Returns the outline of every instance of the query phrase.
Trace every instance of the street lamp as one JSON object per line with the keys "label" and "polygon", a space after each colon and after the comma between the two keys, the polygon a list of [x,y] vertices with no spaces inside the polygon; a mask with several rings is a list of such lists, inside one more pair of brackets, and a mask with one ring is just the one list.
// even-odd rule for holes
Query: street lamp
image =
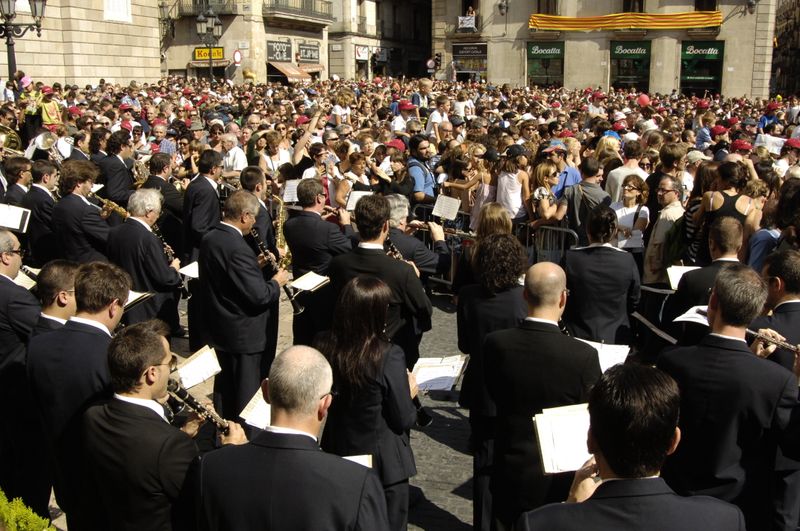
{"label": "street lamp", "polygon": [[[213,65],[212,48],[222,36],[223,25],[220,19],[216,16],[211,8],[205,14],[201,13],[196,20],[196,31],[202,42],[208,47],[209,65],[210,80],[213,81]],[[7,0],[0,0],[1,2]]]}
{"label": "street lamp", "polygon": [[44,15],[46,4],[46,0],[30,0],[31,14],[35,23],[12,23],[16,16],[16,4],[15,0],[0,0],[0,14],[3,19],[0,23],[0,38],[5,37],[7,49],[9,74],[9,79],[13,79],[14,73],[16,72],[15,43],[14,38],[22,38],[30,29],[35,29],[39,38],[41,35],[41,22]]}

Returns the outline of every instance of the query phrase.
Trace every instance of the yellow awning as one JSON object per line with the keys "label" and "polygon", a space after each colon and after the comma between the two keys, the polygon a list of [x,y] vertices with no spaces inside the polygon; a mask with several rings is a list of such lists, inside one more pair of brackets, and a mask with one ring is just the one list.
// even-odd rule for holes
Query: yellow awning
{"label": "yellow awning", "polygon": [[695,11],[693,12],[667,13],[622,13],[591,17],[569,17],[535,14],[531,15],[529,21],[529,28],[537,30],[580,31],[607,30],[644,29],[686,29],[718,26],[722,24],[722,11]]}

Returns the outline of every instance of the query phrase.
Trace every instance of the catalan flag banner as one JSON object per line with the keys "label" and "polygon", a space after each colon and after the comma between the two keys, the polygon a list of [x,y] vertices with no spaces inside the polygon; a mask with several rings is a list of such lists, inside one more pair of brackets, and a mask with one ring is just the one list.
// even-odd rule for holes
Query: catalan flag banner
{"label": "catalan flag banner", "polygon": [[529,21],[529,28],[537,30],[580,31],[607,30],[644,29],[686,29],[718,26],[722,25],[722,12],[718,11],[701,11],[670,13],[621,13],[591,17],[570,17],[536,14],[531,15]]}

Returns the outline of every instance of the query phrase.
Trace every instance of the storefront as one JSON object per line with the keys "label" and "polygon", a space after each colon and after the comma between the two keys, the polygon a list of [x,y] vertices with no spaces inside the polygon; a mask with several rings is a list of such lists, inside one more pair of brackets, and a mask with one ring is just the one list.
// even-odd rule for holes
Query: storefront
{"label": "storefront", "polygon": [[293,83],[310,80],[311,76],[297,67],[292,61],[293,55],[293,47],[291,41],[267,41],[267,82]]}
{"label": "storefront", "polygon": [[297,63],[299,68],[310,75],[313,79],[317,80],[324,70],[323,66],[320,62],[320,49],[319,44],[300,43],[302,44],[298,44],[298,51],[296,55]]}
{"label": "storefront", "polygon": [[564,41],[559,42],[531,42],[527,43],[527,85],[532,86],[544,87],[553,86],[563,86],[564,70]]}
{"label": "storefront", "polygon": [[390,48],[380,47],[374,49],[372,56],[372,76],[385,76],[389,74],[388,67],[390,52]]}
{"label": "storefront", "polygon": [[225,78],[226,68],[232,62],[224,57],[224,47],[215,47],[211,48],[211,62],[209,62],[209,47],[195,47],[192,54],[192,59],[187,66],[187,70],[194,69],[194,76],[200,78],[208,78],[210,70],[213,64],[213,75],[215,79]]}
{"label": "storefront", "polygon": [[610,85],[614,88],[634,88],[641,92],[648,92],[650,81],[650,67],[651,41],[611,41],[610,52],[611,66]]}
{"label": "storefront", "polygon": [[368,46],[360,45],[355,45],[355,75],[356,79],[369,79],[369,64],[370,54]]}
{"label": "storefront", "polygon": [[702,98],[707,94],[717,94],[721,93],[724,52],[724,41],[683,41],[681,45],[681,76],[680,91],[688,96],[695,95]]}
{"label": "storefront", "polygon": [[470,43],[466,44],[452,44],[452,50],[453,60],[452,67],[455,72],[457,81],[484,80],[487,78],[487,59],[488,47],[486,43]]}

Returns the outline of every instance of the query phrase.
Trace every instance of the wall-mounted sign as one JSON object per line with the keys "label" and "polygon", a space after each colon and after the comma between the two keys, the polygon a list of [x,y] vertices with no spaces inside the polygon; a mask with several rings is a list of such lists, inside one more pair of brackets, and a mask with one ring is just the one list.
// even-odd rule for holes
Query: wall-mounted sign
{"label": "wall-mounted sign", "polygon": [[474,43],[470,44],[452,44],[452,52],[453,56],[466,57],[486,57],[488,47],[486,43]]}
{"label": "wall-mounted sign", "polygon": [[723,60],[724,41],[715,41],[689,42],[685,41],[682,43],[681,58],[685,59]]}
{"label": "wall-mounted sign", "polygon": [[[193,49],[193,60],[196,61],[209,60],[209,48],[205,47],[198,47]],[[219,60],[224,59],[224,47],[211,47],[212,53],[212,60]]]}
{"label": "wall-mounted sign", "polygon": [[267,41],[267,61],[284,62],[292,62],[292,43],[285,41]]}
{"label": "wall-mounted sign", "polygon": [[559,59],[564,57],[564,42],[528,42],[527,55],[528,59]]}
{"label": "wall-mounted sign", "polygon": [[319,45],[315,44],[298,44],[298,62],[303,63],[320,63],[320,52]]}
{"label": "wall-mounted sign", "polygon": [[645,59],[649,57],[651,48],[651,41],[611,41],[611,59]]}
{"label": "wall-mounted sign", "polygon": [[365,46],[355,45],[355,61],[367,61],[369,58],[369,47]]}
{"label": "wall-mounted sign", "polygon": [[238,49],[234,51],[233,56],[234,65],[239,66],[241,65],[242,57],[242,52]]}

